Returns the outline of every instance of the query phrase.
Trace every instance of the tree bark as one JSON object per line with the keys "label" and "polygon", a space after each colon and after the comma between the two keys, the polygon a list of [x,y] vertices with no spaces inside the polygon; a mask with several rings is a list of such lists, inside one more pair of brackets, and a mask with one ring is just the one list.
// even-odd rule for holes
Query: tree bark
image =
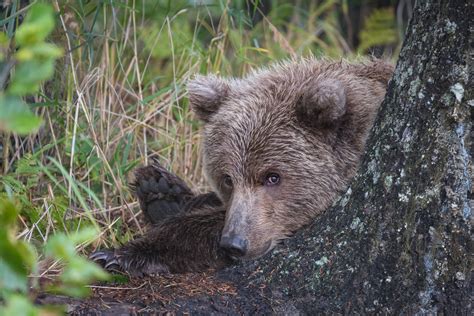
{"label": "tree bark", "polygon": [[470,76],[472,61],[470,54],[473,6],[466,1],[418,1],[392,81],[367,144],[367,150],[360,169],[347,192],[309,228],[288,241],[270,256],[233,271],[233,275],[250,275],[251,283],[261,288],[267,286],[272,308],[283,313],[408,313],[427,313],[472,314],[473,288],[472,276],[473,260],[472,220],[473,196],[473,167],[471,159],[473,148],[472,124],[474,115],[473,91]]}

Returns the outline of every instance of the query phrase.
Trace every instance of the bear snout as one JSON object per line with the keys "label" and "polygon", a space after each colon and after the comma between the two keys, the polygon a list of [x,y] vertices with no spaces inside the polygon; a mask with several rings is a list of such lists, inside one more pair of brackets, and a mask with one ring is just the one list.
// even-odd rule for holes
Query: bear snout
{"label": "bear snout", "polygon": [[236,259],[243,257],[247,254],[248,248],[248,240],[241,236],[234,234],[227,234],[222,236],[220,242],[220,247],[224,249],[231,258]]}

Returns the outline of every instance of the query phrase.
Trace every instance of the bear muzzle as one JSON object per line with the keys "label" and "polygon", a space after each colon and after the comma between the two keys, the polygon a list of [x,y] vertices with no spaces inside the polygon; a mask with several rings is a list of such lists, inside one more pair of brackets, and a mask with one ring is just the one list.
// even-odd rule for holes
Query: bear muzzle
{"label": "bear muzzle", "polygon": [[223,248],[232,259],[238,259],[245,256],[248,250],[248,240],[239,235],[233,234],[227,234],[221,236],[220,247]]}
{"label": "bear muzzle", "polygon": [[269,219],[265,217],[262,202],[266,202],[259,198],[259,194],[253,190],[248,188],[241,188],[235,190],[228,208],[226,214],[225,224],[221,234],[220,246],[233,260],[243,259],[247,260],[257,258],[265,254],[272,249],[274,244],[273,239],[272,228],[273,224]]}

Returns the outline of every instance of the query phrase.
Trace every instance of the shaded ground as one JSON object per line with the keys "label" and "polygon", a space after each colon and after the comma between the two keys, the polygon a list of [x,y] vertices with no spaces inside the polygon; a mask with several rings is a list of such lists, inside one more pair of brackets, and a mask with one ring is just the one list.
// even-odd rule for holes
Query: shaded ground
{"label": "shaded ground", "polygon": [[269,301],[266,297],[265,290],[251,285],[241,286],[229,280],[224,280],[212,273],[201,273],[199,274],[188,274],[135,278],[131,279],[129,283],[113,285],[96,285],[92,287],[93,294],[90,298],[83,300],[69,298],[64,296],[42,295],[38,296],[37,303],[42,304],[58,304],[67,305],[67,312],[73,315],[119,315],[156,313],[203,314],[239,314],[267,314],[272,312]]}

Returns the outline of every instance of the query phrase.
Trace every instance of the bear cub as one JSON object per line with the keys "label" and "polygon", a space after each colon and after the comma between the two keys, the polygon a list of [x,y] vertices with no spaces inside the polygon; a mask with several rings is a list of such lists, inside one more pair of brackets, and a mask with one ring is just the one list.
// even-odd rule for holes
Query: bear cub
{"label": "bear cub", "polygon": [[157,162],[136,171],[135,191],[145,216],[154,225],[144,236],[130,242],[119,249],[97,251],[90,256],[109,270],[120,270],[136,275],[167,272],[201,271],[210,268],[221,268],[241,259],[257,258],[272,250],[279,242],[313,220],[332,204],[356,172],[368,134],[384,96],[394,66],[382,60],[366,60],[356,63],[311,59],[289,61],[255,71],[240,79],[228,79],[215,76],[198,76],[187,85],[192,110],[203,123],[203,157],[205,172],[214,192],[195,196],[182,180],[167,171]]}

